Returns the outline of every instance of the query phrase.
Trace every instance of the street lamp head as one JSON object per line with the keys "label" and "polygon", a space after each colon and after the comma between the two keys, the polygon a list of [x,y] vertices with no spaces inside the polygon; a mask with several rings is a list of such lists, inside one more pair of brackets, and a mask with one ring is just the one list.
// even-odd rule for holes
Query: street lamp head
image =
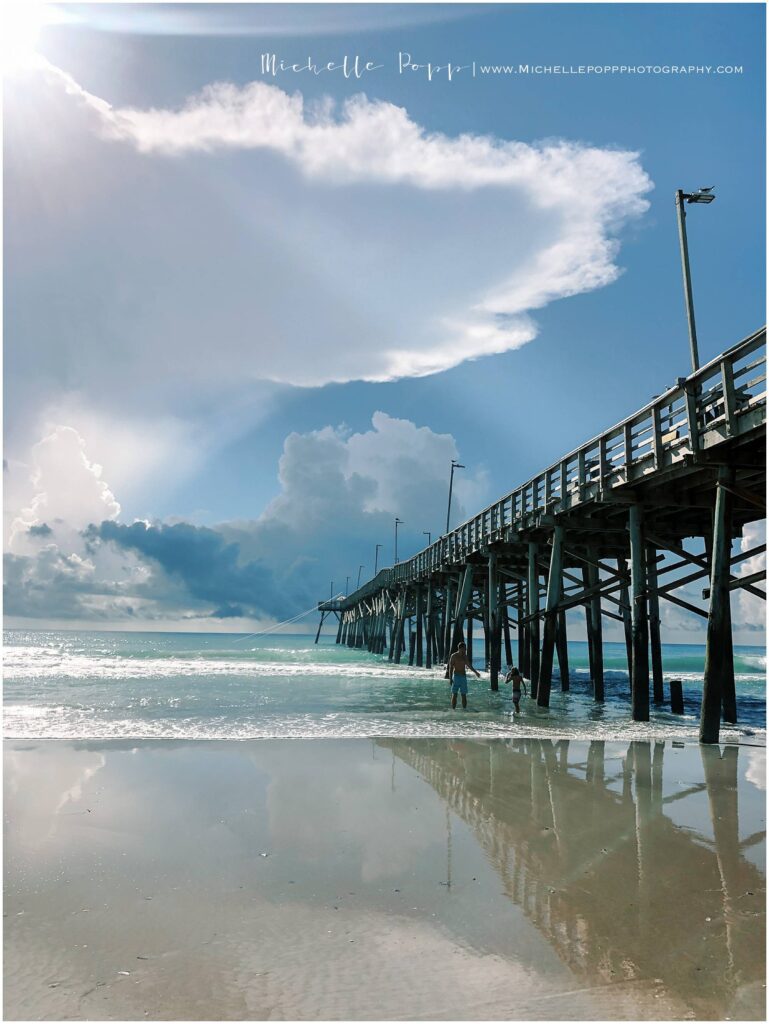
{"label": "street lamp head", "polygon": [[709,204],[717,197],[713,194],[714,186],[700,188],[696,193],[689,194],[685,194],[686,203],[698,203]]}
{"label": "street lamp head", "polygon": [[466,468],[466,466],[462,464],[461,464],[457,461],[452,459],[452,463],[451,463],[454,468]]}

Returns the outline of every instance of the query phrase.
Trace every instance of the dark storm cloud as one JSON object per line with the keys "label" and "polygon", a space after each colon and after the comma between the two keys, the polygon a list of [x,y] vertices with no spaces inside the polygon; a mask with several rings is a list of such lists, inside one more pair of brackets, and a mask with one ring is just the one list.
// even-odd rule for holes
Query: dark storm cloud
{"label": "dark storm cloud", "polygon": [[289,597],[278,587],[271,571],[258,560],[239,563],[240,552],[238,543],[227,542],[221,534],[214,530],[185,523],[149,525],[139,521],[126,526],[110,520],[92,526],[85,531],[85,538],[91,543],[96,539],[114,544],[158,564],[168,576],[182,582],[192,599],[216,605],[213,617],[229,618],[245,614],[270,614],[287,618],[295,610]]}

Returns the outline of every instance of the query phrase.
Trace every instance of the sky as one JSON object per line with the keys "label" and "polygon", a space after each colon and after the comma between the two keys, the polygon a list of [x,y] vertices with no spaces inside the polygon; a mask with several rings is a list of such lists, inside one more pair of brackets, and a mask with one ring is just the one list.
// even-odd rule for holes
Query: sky
{"label": "sky", "polygon": [[[701,362],[737,342],[765,321],[764,10],[761,4],[221,5],[23,5],[5,15],[5,615],[9,626],[245,630],[293,616],[393,560],[393,521],[400,516],[399,555],[407,558],[444,529],[450,460],[462,460],[455,479],[454,524],[521,483],[690,372],[674,202],[674,190],[715,185],[717,202],[689,209],[688,224]],[[614,65],[740,68],[724,74],[483,74],[493,64],[572,67]],[[734,604],[736,642],[763,643],[763,602],[741,594]],[[670,643],[701,640],[702,620],[673,608],[662,625]],[[762,527],[752,527],[743,545],[763,539]]]}

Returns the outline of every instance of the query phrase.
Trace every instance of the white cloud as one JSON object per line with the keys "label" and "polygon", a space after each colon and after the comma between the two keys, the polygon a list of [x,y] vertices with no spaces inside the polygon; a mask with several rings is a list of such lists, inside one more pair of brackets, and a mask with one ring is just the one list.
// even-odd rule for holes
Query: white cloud
{"label": "white cloud", "polygon": [[[25,147],[10,146],[9,187],[25,237],[37,237],[34,295],[52,278],[47,309],[30,309],[31,296],[22,289],[12,313],[16,330],[46,338],[39,321],[65,305],[69,316],[57,322],[54,336],[63,365],[76,363],[83,385],[104,387],[117,371],[142,390],[141,402],[158,388],[176,394],[184,383],[206,391],[253,379],[311,386],[358,379],[380,381],[441,371],[469,359],[513,349],[533,339],[538,331],[530,313],[556,300],[603,286],[617,279],[618,229],[644,212],[650,183],[635,153],[560,140],[534,144],[468,134],[451,137],[419,125],[404,108],[358,95],[338,108],[329,101],[311,104],[266,82],[212,85],[177,109],[115,109],[48,64],[10,89],[8,131],[12,141],[21,110]],[[76,213],[63,237],[30,199],[30,188],[44,189],[49,207]],[[108,245],[106,266],[84,256]],[[9,237],[22,249],[12,221]]]}
{"label": "white cloud", "polygon": [[33,490],[33,495],[28,507],[22,508],[12,521],[8,543],[9,550],[20,553],[28,549],[30,528],[60,528],[75,533],[91,522],[118,518],[120,507],[108,485],[102,478],[102,467],[88,458],[83,437],[71,427],[58,424],[32,448],[32,463],[29,469],[29,482]]}
{"label": "white cloud", "polygon": [[[766,602],[740,588],[737,592],[737,608],[733,610],[733,615],[741,627],[763,631],[766,624]],[[766,525],[765,521],[746,524],[739,546],[741,552],[746,552],[766,542]],[[744,577],[760,571],[766,573],[766,552],[753,556],[740,564],[736,573],[737,577]]]}
{"label": "white cloud", "polygon": [[763,791],[766,791],[766,750],[754,748],[747,751],[747,757],[748,763],[745,773],[746,780],[750,782],[757,788]]}

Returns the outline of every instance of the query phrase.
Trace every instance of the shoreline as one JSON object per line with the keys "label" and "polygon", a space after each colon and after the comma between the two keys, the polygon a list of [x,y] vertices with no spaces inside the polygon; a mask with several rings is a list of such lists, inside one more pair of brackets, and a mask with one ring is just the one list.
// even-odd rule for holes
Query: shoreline
{"label": "shoreline", "polygon": [[194,740],[6,740],[6,941],[5,1015],[7,1019],[564,1019],[764,1019],[764,748],[732,745],[704,748],[695,743],[456,738],[316,739],[323,742]]}

